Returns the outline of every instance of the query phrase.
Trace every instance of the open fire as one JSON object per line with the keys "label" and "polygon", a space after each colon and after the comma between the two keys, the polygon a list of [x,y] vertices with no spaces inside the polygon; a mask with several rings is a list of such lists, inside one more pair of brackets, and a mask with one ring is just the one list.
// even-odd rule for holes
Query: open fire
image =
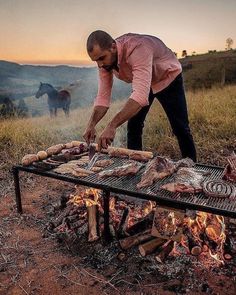
{"label": "open fire", "polygon": [[[211,259],[219,265],[224,264],[226,259],[231,259],[230,254],[225,252],[225,243],[226,239],[224,217],[209,213],[190,211],[184,212],[157,207],[155,202],[150,201],[140,202],[136,203],[129,199],[125,200],[117,196],[110,197],[110,220],[109,227],[112,238],[119,241],[120,248],[124,251],[132,247],[137,246],[141,255],[146,256],[153,253],[157,262],[165,263],[167,256],[189,254],[200,257],[204,259]],[[96,189],[86,189],[82,186],[76,186],[76,192],[70,195],[64,204],[62,213],[50,224],[50,230],[56,233],[62,233],[71,236],[79,236],[87,233],[89,243],[93,242],[103,237],[104,225],[103,199],[101,196],[101,191]]]}

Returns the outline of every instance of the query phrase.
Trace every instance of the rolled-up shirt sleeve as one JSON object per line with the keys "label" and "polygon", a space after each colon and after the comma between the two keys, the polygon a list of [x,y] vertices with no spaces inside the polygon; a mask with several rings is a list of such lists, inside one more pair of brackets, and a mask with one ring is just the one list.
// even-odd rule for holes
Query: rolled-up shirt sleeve
{"label": "rolled-up shirt sleeve", "polygon": [[152,74],[153,56],[153,52],[151,48],[148,47],[141,44],[135,48],[129,57],[128,61],[132,68],[132,76],[133,74],[132,83],[132,92],[130,98],[136,101],[137,102],[143,107],[149,104],[148,99],[150,91],[151,86]]}
{"label": "rolled-up shirt sleeve", "polygon": [[113,82],[113,73],[111,72],[109,72],[102,68],[100,68],[99,71],[99,75],[98,92],[96,97],[94,101],[94,106],[102,106],[109,107],[110,105],[111,98],[111,94]]}

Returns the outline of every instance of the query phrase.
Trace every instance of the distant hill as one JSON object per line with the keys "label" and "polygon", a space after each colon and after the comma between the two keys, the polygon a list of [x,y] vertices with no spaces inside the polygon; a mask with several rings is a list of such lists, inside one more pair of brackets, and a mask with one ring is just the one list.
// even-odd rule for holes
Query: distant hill
{"label": "distant hill", "polygon": [[189,89],[209,88],[216,84],[222,85],[227,84],[231,84],[236,83],[236,50],[229,50],[231,51],[215,52],[198,55],[190,56],[180,59],[183,69],[184,73],[185,87]]}

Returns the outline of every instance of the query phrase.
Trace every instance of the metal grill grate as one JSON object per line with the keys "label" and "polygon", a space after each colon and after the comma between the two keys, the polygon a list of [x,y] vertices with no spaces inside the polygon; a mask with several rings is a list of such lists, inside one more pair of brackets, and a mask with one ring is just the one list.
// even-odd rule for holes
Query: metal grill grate
{"label": "metal grill grate", "polygon": [[[190,209],[203,211],[236,218],[236,200],[225,199],[221,198],[207,197],[202,193],[193,194],[187,193],[173,193],[163,190],[159,190],[160,186],[166,183],[171,182],[174,178],[174,174],[164,179],[156,181],[152,186],[145,188],[137,189],[136,185],[140,181],[142,173],[144,172],[145,167],[142,167],[136,176],[111,177],[100,179],[98,178],[97,174],[90,175],[86,177],[81,178],[59,174],[52,171],[41,171],[33,167],[29,167],[15,166],[20,170],[26,171],[40,175],[63,180],[96,188],[105,190],[116,193],[124,194],[138,198],[151,200],[155,201],[161,205],[182,209]],[[222,179],[223,169],[224,168],[215,166],[209,166],[200,164],[196,164],[195,167],[198,170],[210,172],[210,174],[204,178],[208,179]],[[119,158],[112,157],[114,163],[105,169],[111,169],[123,165],[128,162],[128,160]],[[100,159],[108,159],[108,155],[102,155]]]}

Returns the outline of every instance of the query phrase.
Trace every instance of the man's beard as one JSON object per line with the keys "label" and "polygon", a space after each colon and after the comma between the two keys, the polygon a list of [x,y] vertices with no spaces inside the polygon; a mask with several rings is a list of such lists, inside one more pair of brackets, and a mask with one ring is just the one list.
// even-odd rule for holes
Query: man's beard
{"label": "man's beard", "polygon": [[109,72],[113,70],[115,68],[114,65],[105,65],[107,66],[102,66],[102,68]]}
{"label": "man's beard", "polygon": [[102,68],[109,72],[110,72],[115,69],[117,70],[118,66],[117,68],[117,57],[116,57],[114,62],[110,65],[108,65],[102,66]]}

